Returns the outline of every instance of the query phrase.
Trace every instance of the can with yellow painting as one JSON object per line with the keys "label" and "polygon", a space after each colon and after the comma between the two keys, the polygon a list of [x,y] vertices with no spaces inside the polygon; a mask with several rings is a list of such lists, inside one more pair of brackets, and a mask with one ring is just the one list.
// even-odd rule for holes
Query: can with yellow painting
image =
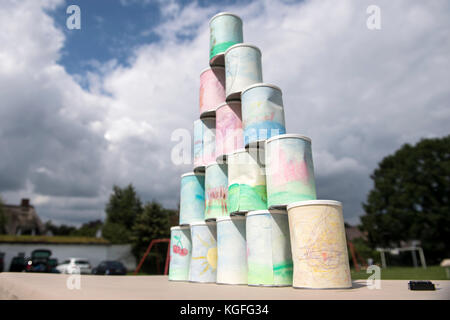
{"label": "can with yellow painting", "polygon": [[189,281],[193,282],[210,283],[216,283],[217,255],[217,241],[216,222],[208,222],[200,221],[198,222],[194,222],[190,224],[191,232],[191,241],[192,243],[191,258],[189,273]]}
{"label": "can with yellow painting", "polygon": [[291,203],[287,206],[291,241],[292,256],[294,268],[293,277],[293,288],[299,288],[329,289],[348,288],[352,287],[348,257],[345,230],[341,202],[330,200],[311,200]]}

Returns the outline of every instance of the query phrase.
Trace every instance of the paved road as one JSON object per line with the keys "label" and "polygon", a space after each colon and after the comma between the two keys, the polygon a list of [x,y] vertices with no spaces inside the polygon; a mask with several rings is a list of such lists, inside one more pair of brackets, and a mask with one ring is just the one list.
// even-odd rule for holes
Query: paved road
{"label": "paved road", "polygon": [[212,299],[227,300],[231,299],[242,300],[253,300],[266,299],[270,300],[283,299],[307,300],[312,299],[336,299],[340,300],[371,299],[450,299],[450,281],[432,281],[436,284],[438,291],[408,291],[406,280],[381,280],[381,289],[369,290],[364,279],[353,282],[353,289],[329,290],[317,290],[295,289],[290,287],[278,288],[238,286],[179,282],[170,282],[166,276],[106,276],[80,275],[80,289],[69,289],[66,283],[76,285],[76,281],[68,275],[56,274],[6,273],[0,273],[0,299],[154,299],[171,300],[194,299],[207,300]]}

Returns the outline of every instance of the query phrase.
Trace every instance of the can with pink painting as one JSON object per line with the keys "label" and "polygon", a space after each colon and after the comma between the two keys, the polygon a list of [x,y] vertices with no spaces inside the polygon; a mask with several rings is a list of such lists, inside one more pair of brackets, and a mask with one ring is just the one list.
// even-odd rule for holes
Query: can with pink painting
{"label": "can with pink painting", "polygon": [[311,143],[311,139],[302,135],[294,134],[285,134],[272,137],[266,141],[265,149],[267,196],[267,203],[269,208],[284,208],[289,204],[297,201],[316,200],[316,192]]}
{"label": "can with pink painting", "polygon": [[215,66],[206,69],[201,72],[200,77],[200,91],[199,95],[200,117],[208,116],[209,115],[213,115],[217,107],[225,101],[225,68],[220,66]]}
{"label": "can with pink painting", "polygon": [[241,102],[237,100],[233,101],[230,101],[219,106],[216,110],[216,160],[219,164],[226,159],[227,155],[232,153],[244,147],[242,121],[241,106]]}

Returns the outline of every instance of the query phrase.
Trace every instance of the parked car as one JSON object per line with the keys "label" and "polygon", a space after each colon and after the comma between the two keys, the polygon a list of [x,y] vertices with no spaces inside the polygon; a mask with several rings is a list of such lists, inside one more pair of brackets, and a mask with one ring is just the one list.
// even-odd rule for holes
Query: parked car
{"label": "parked car", "polygon": [[126,269],[124,265],[121,262],[117,261],[102,261],[97,267],[92,270],[92,273],[98,275],[125,275],[126,273]]}
{"label": "parked car", "polygon": [[31,258],[25,259],[25,271],[28,272],[45,272],[43,273],[51,272],[51,266],[49,263],[50,257],[52,253],[50,250],[46,249],[35,249],[37,250],[33,250],[31,254]]}
{"label": "parked car", "polygon": [[50,258],[48,262],[49,268],[50,271],[48,272],[55,273],[60,273],[57,268],[58,264],[58,260],[55,258]]}
{"label": "parked car", "polygon": [[4,266],[4,257],[5,253],[1,252],[0,253],[0,272],[3,272]]}
{"label": "parked car", "polygon": [[10,272],[21,272],[25,271],[26,265],[27,265],[25,257],[23,253],[17,256],[13,257],[10,264],[9,271]]}
{"label": "parked car", "polygon": [[55,269],[61,273],[72,274],[74,273],[89,274],[92,272],[90,264],[88,260],[84,258],[69,258],[55,268]]}

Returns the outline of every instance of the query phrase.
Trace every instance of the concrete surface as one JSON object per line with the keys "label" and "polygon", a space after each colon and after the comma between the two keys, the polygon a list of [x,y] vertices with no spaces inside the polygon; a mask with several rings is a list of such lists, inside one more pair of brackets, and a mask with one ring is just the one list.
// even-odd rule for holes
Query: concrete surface
{"label": "concrete surface", "polygon": [[0,299],[101,299],[127,299],[196,300],[209,300],[213,299],[224,300],[270,300],[285,299],[289,300],[330,299],[336,300],[397,299],[450,299],[450,281],[433,281],[437,287],[437,291],[408,291],[407,280],[381,280],[381,289],[368,289],[365,279],[354,281],[352,289],[328,290],[294,289],[290,287],[277,288],[238,286],[181,282],[169,282],[167,276],[105,276],[83,275],[79,276],[80,289],[69,289],[67,283],[73,287],[78,279],[73,276],[58,274],[4,273],[0,273]]}

